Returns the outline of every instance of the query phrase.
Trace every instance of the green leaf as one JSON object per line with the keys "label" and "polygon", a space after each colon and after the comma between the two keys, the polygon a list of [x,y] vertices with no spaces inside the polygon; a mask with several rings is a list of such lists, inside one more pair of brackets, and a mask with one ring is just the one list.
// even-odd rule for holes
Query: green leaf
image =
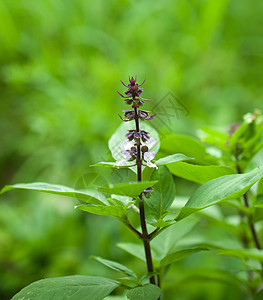
{"label": "green leaf", "polygon": [[[146,261],[144,248],[142,244],[126,243],[118,243],[117,246],[127,252],[141,260],[145,262]],[[152,248],[152,256],[154,265],[158,266],[158,262],[157,258],[159,257],[157,252],[156,252],[154,248]]]}
{"label": "green leaf", "polygon": [[257,195],[263,195],[263,177],[258,183],[257,191]]}
{"label": "green leaf", "polygon": [[139,280],[139,282],[143,284],[147,284],[149,283],[149,279],[154,276],[159,275],[159,272],[149,272],[151,273],[147,273],[142,276]]}
{"label": "green leaf", "polygon": [[[129,288],[133,288],[141,284],[140,283],[138,280],[132,279],[130,278],[132,277],[124,277],[122,278],[118,278],[118,281],[123,285]],[[127,299],[126,297],[125,299]]]}
{"label": "green leaf", "polygon": [[261,194],[257,196],[255,205],[254,206],[258,208],[263,208],[263,195]]}
{"label": "green leaf", "polygon": [[122,196],[114,195],[114,198],[107,198],[107,200],[110,204],[115,206],[116,205],[123,206],[123,207],[127,205],[132,203],[132,198],[124,196]]}
{"label": "green leaf", "polygon": [[259,142],[255,145],[254,151],[253,149],[254,154],[255,154],[260,151],[263,147],[263,140]]}
{"label": "green leaf", "polygon": [[152,284],[148,284],[143,286],[134,288],[128,291],[126,295],[128,299],[133,300],[157,300],[159,297],[161,293],[161,289],[157,286]]}
{"label": "green leaf", "polygon": [[218,130],[211,128],[206,127],[202,127],[201,129],[202,133],[201,132],[202,137],[201,138],[203,142],[208,143],[215,145],[217,145],[220,149],[227,150],[227,146],[226,141],[228,141],[229,137],[227,133],[226,132],[222,132]]}
{"label": "green leaf", "polygon": [[145,261],[145,254],[144,249],[142,244],[126,243],[118,243],[117,246],[130,254],[138,258],[143,261]]}
{"label": "green leaf", "polygon": [[144,190],[153,185],[157,183],[157,181],[146,181],[142,182],[135,182],[118,184],[112,185],[114,184],[108,184],[97,189],[101,192],[104,192],[109,194],[113,194],[131,197],[135,198]]}
{"label": "green leaf", "polygon": [[263,262],[263,250],[253,249],[221,249],[217,251],[219,252],[218,253],[222,255],[227,256],[235,257],[241,259],[252,259],[257,260],[261,262]]}
{"label": "green leaf", "polygon": [[12,185],[8,185],[3,188],[0,193],[1,194],[14,189],[22,189],[43,192],[48,193],[76,198],[77,198],[83,201],[93,204],[102,204],[102,203],[106,204],[106,200],[104,196],[100,193],[98,191],[88,190],[82,191],[84,190],[76,190],[65,186],[40,182],[37,182],[33,183],[21,183]]}
{"label": "green leaf", "polygon": [[154,186],[154,190],[151,194],[150,198],[145,198],[145,201],[149,207],[150,207],[151,211],[156,218],[157,220],[162,216],[164,211],[168,209],[170,207],[174,200],[176,191],[175,184],[173,178],[171,174],[166,166],[160,166],[157,173],[158,175],[158,183]]}
{"label": "green leaf", "polygon": [[159,159],[154,163],[158,166],[170,164],[176,162],[186,160],[190,160],[194,158],[192,158],[188,157],[183,154],[179,153],[171,155],[170,155]]}
{"label": "green leaf", "polygon": [[193,248],[180,250],[176,251],[165,256],[160,262],[160,267],[164,267],[171,264],[175,262],[183,259],[193,254],[201,251],[208,250],[207,248],[201,247],[196,247],[198,248]]}
{"label": "green leaf", "polygon": [[104,167],[115,168],[117,169],[129,167],[134,165],[134,163],[130,164],[132,163],[129,164],[127,161],[127,165],[123,166],[117,166],[115,162],[99,162],[97,163],[89,166],[92,167]]}
{"label": "green leaf", "polygon": [[75,206],[75,208],[80,210],[94,214],[100,215],[111,216],[120,219],[124,216],[124,211],[123,206],[115,205],[117,206],[108,206],[96,205],[92,205],[86,204],[88,205],[83,204],[85,205],[81,205]]}
{"label": "green leaf", "polygon": [[170,165],[168,167],[171,172],[172,173],[177,176],[200,184],[206,183],[206,182],[219,177],[224,176],[222,175],[234,174],[235,172],[234,170],[228,167],[222,166],[203,166],[182,162],[178,162]]}
{"label": "green leaf", "polygon": [[92,167],[107,167],[114,168],[116,167],[116,163],[114,162],[99,162],[97,163],[89,166]]}
{"label": "green leaf", "polygon": [[261,147],[260,143],[262,142],[262,116],[260,116],[259,111],[254,111],[254,113],[248,113],[244,115],[244,119],[243,123],[239,126],[230,139],[230,146],[233,151],[237,151],[236,145],[238,144],[239,146],[241,165],[243,165],[243,168],[246,167],[248,161],[259,151]]}
{"label": "green leaf", "polygon": [[170,135],[168,136],[162,140],[162,151],[166,152],[167,153],[181,153],[189,157],[191,157],[195,158],[195,162],[197,163],[204,164],[217,164],[217,159],[206,152],[206,147],[201,143],[197,140],[192,137],[188,136],[176,135]]}
{"label": "green leaf", "polygon": [[45,300],[49,299],[62,300],[70,298],[71,300],[88,299],[87,298],[94,300],[99,300],[103,299],[113,291],[119,284],[118,282],[113,280],[101,277],[85,276],[75,275],[77,276],[70,276],[54,278],[44,279],[34,282],[24,288],[11,299],[14,300]]}
{"label": "green leaf", "polygon": [[248,122],[243,122],[233,133],[231,137],[229,142],[232,149],[235,149],[237,143],[240,142],[241,139],[243,145],[245,134],[246,136],[246,132],[250,125]]}
{"label": "green leaf", "polygon": [[149,224],[155,227],[159,227],[160,228],[170,226],[176,223],[177,222],[173,220],[169,220],[165,221],[161,218],[160,218],[155,222],[150,222],[148,221]]}
{"label": "green leaf", "polygon": [[[128,130],[135,129],[135,125],[134,122],[128,122],[126,123],[122,123],[114,133],[111,137],[108,144],[110,150],[113,157],[116,161],[120,161],[124,159],[121,153],[121,145],[127,138],[124,136],[127,134]],[[141,121],[140,125],[140,129],[149,132],[149,134],[156,142],[154,146],[150,149],[150,151],[154,151],[156,154],[158,151],[160,146],[160,142],[159,137],[157,131],[150,126],[146,123]]]}
{"label": "green leaf", "polygon": [[188,216],[197,211],[218,203],[219,201],[233,199],[240,197],[254,184],[263,177],[263,168],[258,167],[252,171],[244,174],[226,175],[208,182],[201,186],[194,192],[186,204],[181,210],[179,214],[176,218],[177,222],[178,221]]}
{"label": "green leaf", "polygon": [[[232,270],[226,271],[221,270],[217,269],[216,270],[210,267],[205,267],[205,265],[201,268],[188,268],[184,270],[184,272],[177,272],[177,279],[174,275],[174,280],[170,281],[169,285],[176,289],[176,287],[180,288],[184,287],[187,288],[189,287],[189,283],[193,282],[198,283],[204,283],[212,282],[223,283],[230,286],[241,289],[244,292],[244,282],[241,278],[240,280],[237,275],[233,274]],[[220,296],[219,299],[223,299]]]}
{"label": "green leaf", "polygon": [[176,223],[168,228],[167,228],[151,241],[152,250],[154,251],[155,255],[155,259],[159,261],[165,257],[168,253],[171,253],[178,249],[175,248],[178,242],[183,240],[184,236],[191,232],[198,221],[197,217],[193,215],[188,218]]}
{"label": "green leaf", "polygon": [[104,299],[107,300],[127,300],[127,298],[124,294],[124,296],[119,296],[113,295],[115,296],[108,296]]}
{"label": "green leaf", "polygon": [[92,256],[91,258],[96,260],[97,261],[114,270],[122,272],[131,277],[135,279],[136,281],[137,277],[136,274],[131,270],[125,266],[121,264],[120,263],[105,259],[102,258],[97,256]]}

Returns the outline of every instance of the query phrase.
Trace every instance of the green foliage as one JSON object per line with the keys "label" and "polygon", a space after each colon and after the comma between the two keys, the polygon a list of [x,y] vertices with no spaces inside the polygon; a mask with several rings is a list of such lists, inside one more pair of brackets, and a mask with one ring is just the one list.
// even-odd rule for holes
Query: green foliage
{"label": "green foliage", "polygon": [[160,288],[155,285],[149,284],[146,285],[134,288],[128,291],[127,294],[126,293],[128,299],[133,300],[141,299],[142,300],[157,300],[159,297],[161,293],[161,292]]}
{"label": "green foliage", "polygon": [[[170,227],[158,235],[152,242],[152,253],[155,265],[160,272],[164,267],[174,263],[180,260],[184,259],[192,254],[202,251],[209,249],[205,247],[186,248],[182,249],[182,247],[176,245],[178,242],[193,229],[197,222],[197,218],[189,218]],[[144,250],[142,245],[129,243],[119,243],[118,246],[129,253],[142,260],[145,261]]]}
{"label": "green foliage", "polygon": [[157,181],[146,181],[142,182],[134,182],[121,184],[117,184],[115,185],[111,184],[98,188],[99,191],[102,192],[109,194],[114,194],[123,196],[132,197],[136,198],[142,191],[153,185],[157,183]]}
{"label": "green foliage", "polygon": [[[238,135],[236,131],[230,138],[235,135],[236,142],[229,142],[229,148],[218,141],[225,136],[213,131],[206,130],[210,135],[215,133],[216,139],[209,138],[209,142],[214,141],[216,146],[229,155],[219,157],[208,155],[205,146],[191,138],[182,137],[175,139],[166,142],[186,153],[169,155],[156,161],[157,169],[143,172],[150,180],[141,182],[115,183],[109,183],[94,189],[74,189],[63,186],[44,183],[18,184],[6,186],[1,190],[1,194],[14,189],[31,190],[76,198],[87,203],[76,206],[75,208],[94,214],[106,216],[112,216],[118,219],[141,239],[142,235],[129,221],[128,207],[132,206],[135,213],[142,198],[147,206],[147,222],[157,228],[151,233],[152,257],[156,273],[148,273],[138,280],[134,271],[122,264],[99,257],[92,257],[111,269],[125,273],[127,277],[119,278],[119,282],[115,282],[114,286],[104,282],[100,281],[104,288],[98,293],[93,290],[93,277],[88,277],[88,293],[96,293],[96,299],[102,299],[108,295],[120,284],[128,290],[126,296],[130,299],[158,299],[161,292],[160,288],[155,285],[145,283],[146,279],[152,278],[157,275],[163,277],[166,268],[187,258],[194,254],[214,249],[220,255],[259,262],[263,262],[261,249],[234,248],[226,244],[220,246],[205,238],[200,242],[183,243],[185,236],[189,235],[198,220],[185,217],[216,204],[223,202],[241,211],[248,219],[250,228],[254,226],[252,217],[253,209],[249,209],[248,202],[245,207],[232,201],[244,195],[257,181],[256,199],[254,208],[261,208],[261,183],[263,175],[262,167],[258,167],[250,172],[242,174],[236,174],[234,168],[236,162],[236,171],[241,173],[242,167],[252,159],[256,152],[260,149],[261,137],[257,130],[261,123],[255,124],[256,136],[244,135],[249,127],[242,125]],[[176,196],[176,186],[171,172],[179,177],[202,184],[190,197],[184,206],[180,210],[176,218],[172,217],[175,213],[173,207]],[[51,282],[59,285],[57,287],[49,286],[49,280],[36,282],[24,289],[19,293],[33,293],[33,297],[38,297],[40,293],[47,298],[54,288],[61,298],[66,293],[72,293],[71,284],[61,276],[62,281],[55,279]],[[141,260],[146,261],[144,245],[131,243],[120,243],[119,247]],[[239,232],[233,229],[232,225],[206,212],[202,216],[207,217],[225,229],[238,236]],[[117,167],[115,163],[103,162],[93,166]],[[230,157],[236,147],[239,142],[238,152],[233,156],[236,161],[231,162]],[[261,280],[258,275],[253,284]],[[250,156],[245,156],[246,151],[251,151]],[[187,152],[192,154],[193,158],[186,156]],[[251,119],[252,124],[256,120],[257,116]],[[192,147],[190,152],[187,150],[187,145]],[[116,157],[115,148],[111,153]],[[251,267],[252,270],[257,271],[257,267]],[[242,148],[242,144],[251,146]],[[73,294],[79,296],[79,290]],[[237,138],[246,136],[245,140]],[[230,165],[219,165],[223,162]],[[255,294],[252,288],[250,294]],[[191,162],[182,162],[189,159]],[[253,285],[247,281],[248,286]],[[139,198],[139,194],[145,195]],[[153,191],[148,190],[153,187]],[[82,285],[78,282],[78,287]]]}
{"label": "green foliage", "polygon": [[138,258],[142,260],[143,261],[145,261],[145,255],[144,251],[143,246],[139,244],[129,243],[120,243],[116,244],[122,249],[133,255]]}
{"label": "green foliage", "polygon": [[206,150],[205,146],[196,139],[192,137],[188,136],[174,135],[168,135],[170,136],[166,136],[162,142],[162,150],[169,153],[171,152],[174,153],[181,153],[192,158],[194,158],[197,163],[208,165],[206,164],[212,164],[216,163],[216,159],[207,153]]}
{"label": "green foliage", "polygon": [[95,204],[104,204],[106,203],[106,199],[104,195],[96,191],[92,190],[81,191],[70,188],[65,186],[46,183],[38,182],[33,183],[18,184],[6,186],[0,191],[0,195],[8,191],[15,189],[23,189],[42,192],[48,193],[65,196],[76,198],[77,198],[88,203]]}
{"label": "green foliage", "polygon": [[159,263],[159,267],[161,268],[169,265],[185,258],[195,253],[202,251],[207,250],[207,248],[203,248],[197,247],[199,248],[194,248],[179,250],[174,252],[167,255],[163,258],[161,260]]}
{"label": "green foliage", "polygon": [[175,163],[168,166],[169,170],[175,175],[185,179],[191,181],[201,184],[206,183],[206,182],[221,176],[235,173],[236,172],[232,169],[228,167],[222,166],[216,166],[212,165],[208,166],[203,166],[191,164],[183,162],[177,162],[179,163]]}
{"label": "green foliage", "polygon": [[94,214],[107,216],[111,216],[115,217],[119,219],[122,219],[124,216],[125,210],[124,212],[123,206],[111,206],[93,205],[79,205],[74,208]]}
{"label": "green foliage", "polygon": [[177,222],[172,226],[166,229],[157,236],[152,242],[152,248],[154,249],[155,253],[157,259],[160,260],[165,257],[165,256],[178,250],[180,250],[180,247],[178,245],[179,242],[184,240],[184,239],[194,228],[197,224],[198,222],[198,218],[194,215],[191,216],[179,222]]}
{"label": "green foliage", "polygon": [[199,210],[210,206],[224,200],[233,199],[240,197],[254,184],[263,177],[263,169],[259,167],[248,173],[244,174],[229,175],[223,176],[208,182],[200,187],[196,191],[190,198],[187,203],[182,209],[176,219],[178,221]]}
{"label": "green foliage", "polygon": [[97,261],[114,270],[119,271],[124,273],[128,276],[136,280],[137,278],[136,274],[131,270],[125,266],[121,264],[114,261],[104,259],[100,257],[94,256],[91,257],[91,258],[96,260]]}
{"label": "green foliage", "polygon": [[[230,138],[227,132],[230,124],[240,120],[240,116],[246,112],[262,106],[263,95],[260,81],[263,64],[261,55],[262,51],[261,26],[263,8],[260,0],[256,6],[247,1],[165,1],[153,3],[149,1],[133,2],[99,1],[89,6],[86,1],[45,1],[4,1],[0,2],[0,38],[1,42],[0,67],[1,104],[0,115],[1,144],[0,151],[0,176],[1,188],[7,184],[36,181],[58,182],[72,187],[87,171],[87,167],[97,161],[112,161],[107,151],[106,142],[119,123],[116,110],[125,109],[117,100],[115,90],[119,89],[118,80],[130,74],[138,74],[140,79],[147,78],[146,86],[150,88],[147,96],[155,101],[149,103],[150,111],[158,102],[159,112],[156,123],[151,123],[161,134],[162,152],[159,157],[176,154],[180,152],[194,159],[177,165],[180,170],[174,173],[177,193],[175,201],[169,209],[177,213],[197,185],[181,179],[193,180],[199,184],[205,183],[206,172],[201,176],[191,172],[192,179],[184,177],[187,167],[215,171],[210,173],[208,180],[225,175],[220,171],[229,169],[235,170],[238,165],[242,172],[248,172],[262,162],[262,136],[262,128],[259,121],[245,124]],[[136,272],[142,272],[141,265],[136,263],[129,257],[117,252],[113,245],[115,241],[123,240],[134,243],[133,238],[111,218],[95,216],[72,210],[74,204],[69,200],[41,193],[28,193],[17,189],[12,193],[3,194],[0,203],[0,281],[5,283],[0,286],[0,298],[6,300],[24,285],[40,278],[53,277],[62,275],[104,272],[88,262],[87,258],[92,252],[107,257],[116,256],[124,264],[128,263]],[[233,274],[242,279],[242,286],[250,284],[243,265],[230,257],[226,259],[205,251],[179,262],[164,275],[171,283],[166,286],[165,299],[174,300],[174,295],[180,299],[210,299],[219,300],[246,299],[253,288],[235,294],[233,286]],[[218,244],[241,241],[245,235],[248,242],[247,247],[255,248],[246,223],[246,216],[240,217],[239,210],[254,217],[259,236],[262,241],[262,194],[255,194],[256,185],[247,193],[251,210],[247,211],[240,200],[223,201],[195,215],[201,221],[184,243],[191,247],[199,243],[201,239]],[[167,135],[189,134],[194,138],[196,128],[210,126],[205,131],[203,147],[185,138],[171,145],[166,141]],[[70,197],[101,206],[99,200],[108,206],[113,200],[97,199],[98,192],[82,191],[75,187],[80,194]],[[176,100],[171,103],[160,102],[168,91],[173,91],[189,112],[187,116],[179,109],[183,106]],[[167,227],[152,243],[166,232],[184,222],[187,218],[170,227],[163,221],[172,218],[168,215],[154,224]],[[115,168],[100,172],[106,178]],[[181,234],[181,228],[170,237],[174,239]],[[242,148],[242,153],[234,151],[238,143]],[[175,104],[177,109],[175,114],[170,104]],[[131,222],[138,226],[138,221],[135,217]],[[238,153],[238,163],[233,158]],[[209,288],[204,284],[209,280]],[[113,296],[118,299],[124,296]]]}
{"label": "green foliage", "polygon": [[176,191],[175,184],[173,180],[172,176],[168,169],[164,166],[160,166],[158,170],[157,175],[158,183],[154,186],[154,190],[151,194],[150,198],[145,198],[145,201],[150,208],[151,209],[151,213],[156,219],[157,220],[161,218],[166,212],[170,207],[174,200],[175,195]]}
{"label": "green foliage", "polygon": [[168,165],[179,161],[190,160],[193,158],[188,157],[183,154],[179,153],[171,155],[169,155],[169,156],[158,159],[155,163],[157,166]]}
{"label": "green foliage", "polygon": [[74,300],[87,298],[87,296],[91,299],[98,300],[102,300],[114,290],[119,284],[118,282],[113,280],[101,277],[83,276],[75,275],[77,276],[71,276],[55,278],[43,279],[35,282],[29,285],[23,289],[11,299],[16,300],[22,299],[43,300],[52,299],[61,300],[67,298]]}
{"label": "green foliage", "polygon": [[263,291],[260,291],[260,292],[256,294],[256,296],[252,299],[257,300],[261,300],[263,296]]}
{"label": "green foliage", "polygon": [[261,250],[255,249],[221,249],[217,251],[222,255],[235,257],[243,260],[252,259],[262,262],[263,262],[263,254]]}

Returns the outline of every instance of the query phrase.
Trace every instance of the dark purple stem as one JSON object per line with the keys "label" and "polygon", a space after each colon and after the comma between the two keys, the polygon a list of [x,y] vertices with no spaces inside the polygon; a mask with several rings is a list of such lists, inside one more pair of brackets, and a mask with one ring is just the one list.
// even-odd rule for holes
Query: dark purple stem
{"label": "dark purple stem", "polygon": [[[150,243],[150,237],[148,233],[145,218],[145,214],[144,203],[142,193],[139,196],[139,202],[140,220],[142,231],[141,239],[144,245],[148,273],[153,273],[154,271],[151,252]],[[139,142],[137,145],[137,156],[136,160],[137,170],[137,181],[140,182],[142,181],[142,166],[141,151],[141,147]],[[135,115],[136,132],[138,133],[140,132],[139,125],[139,121],[138,114],[136,106],[134,109]],[[155,278],[153,275],[150,279],[150,283],[152,284],[156,284]]]}
{"label": "dark purple stem", "polygon": [[[254,242],[257,249],[262,250],[262,247],[259,241],[256,230],[254,225],[253,218],[252,216],[248,216],[248,223],[252,236]],[[247,194],[246,192],[243,196],[244,203],[247,208],[249,208],[249,203]],[[242,174],[242,172],[239,166],[237,165],[236,169],[238,174]],[[263,264],[262,265],[263,267]]]}

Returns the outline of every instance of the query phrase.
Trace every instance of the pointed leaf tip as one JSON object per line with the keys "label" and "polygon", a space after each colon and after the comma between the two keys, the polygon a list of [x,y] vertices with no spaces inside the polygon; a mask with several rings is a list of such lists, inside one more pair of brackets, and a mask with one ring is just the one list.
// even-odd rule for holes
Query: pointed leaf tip
{"label": "pointed leaf tip", "polygon": [[221,201],[235,199],[240,197],[248,191],[250,187],[263,177],[263,167],[257,167],[257,168],[248,173],[241,174],[227,175],[217,178],[207,182],[199,187],[192,195],[186,204],[181,210],[179,214],[175,220],[178,221],[200,210],[215,204]]}

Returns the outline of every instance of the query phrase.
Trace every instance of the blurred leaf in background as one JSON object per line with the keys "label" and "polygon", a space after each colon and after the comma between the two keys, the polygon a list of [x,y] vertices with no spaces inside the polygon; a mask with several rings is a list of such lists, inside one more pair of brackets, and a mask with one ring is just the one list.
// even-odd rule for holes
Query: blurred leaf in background
{"label": "blurred leaf in background", "polygon": [[[7,184],[22,182],[42,181],[79,187],[82,178],[90,181],[89,165],[111,159],[106,143],[120,123],[117,113],[126,108],[115,92],[121,89],[120,79],[127,81],[129,75],[137,75],[141,82],[146,76],[145,97],[154,100],[148,104],[149,110],[160,103],[161,107],[174,105],[178,112],[169,117],[169,107],[160,114],[158,129],[170,133],[195,135],[196,128],[212,125],[223,129],[241,118],[244,113],[262,107],[263,94],[262,90],[263,46],[262,36],[263,14],[263,1],[253,5],[247,0],[240,2],[221,0],[202,0],[127,1],[92,1],[49,0],[27,1],[2,0],[0,4],[0,87],[1,91],[0,108],[0,188]],[[58,197],[34,193],[16,192],[1,196],[0,209],[0,272],[1,276],[0,299],[8,299],[23,286],[39,278],[74,274],[95,275],[108,275],[86,259],[91,253],[112,259],[117,257],[121,262],[127,260],[128,256],[113,245],[115,241],[134,241],[114,220],[85,214],[73,210],[74,202]],[[229,299],[236,292],[227,290],[224,285],[216,284],[209,293],[200,285],[194,299]],[[202,257],[209,264],[217,264],[218,260],[206,254],[195,254],[191,260],[198,265],[196,257]],[[170,92],[176,97],[159,103]],[[188,195],[188,187],[181,186],[179,191]],[[189,264],[181,262],[177,270],[185,269]],[[183,285],[179,290],[180,299],[184,300]],[[140,263],[136,263],[139,273],[143,269]],[[129,256],[129,262],[135,263]]]}

